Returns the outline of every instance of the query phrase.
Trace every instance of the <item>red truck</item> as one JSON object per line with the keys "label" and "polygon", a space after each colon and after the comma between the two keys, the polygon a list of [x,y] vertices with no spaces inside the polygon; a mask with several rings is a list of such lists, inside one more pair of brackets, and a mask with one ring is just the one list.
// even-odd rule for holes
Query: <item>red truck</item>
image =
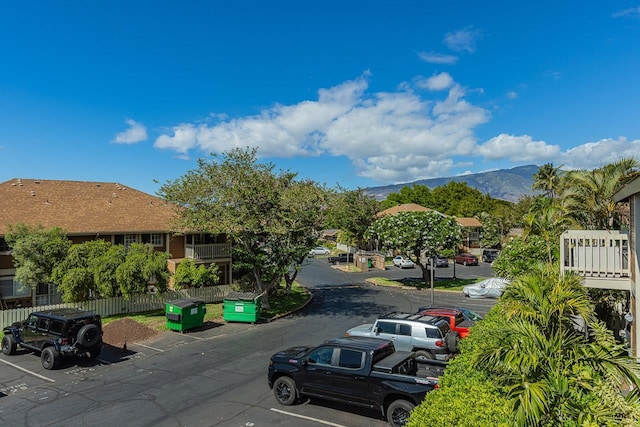
{"label": "red truck", "polygon": [[458,332],[461,339],[467,337],[469,333],[469,328],[479,321],[483,319],[480,315],[468,309],[462,308],[432,307],[423,307],[419,309],[418,313],[422,315],[436,316],[443,317],[449,320],[451,330]]}

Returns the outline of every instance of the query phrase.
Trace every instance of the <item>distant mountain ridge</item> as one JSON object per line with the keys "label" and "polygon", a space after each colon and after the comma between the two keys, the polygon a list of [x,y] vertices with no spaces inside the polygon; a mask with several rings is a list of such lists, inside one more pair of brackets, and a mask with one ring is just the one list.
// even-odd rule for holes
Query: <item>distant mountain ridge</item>
{"label": "distant mountain ridge", "polygon": [[473,174],[450,177],[436,178],[416,181],[408,183],[390,185],[386,186],[371,187],[364,189],[365,193],[373,197],[377,200],[385,200],[389,194],[399,192],[402,187],[408,186],[412,186],[417,184],[426,186],[432,189],[436,187],[445,185],[451,182],[465,182],[468,186],[478,190],[484,194],[489,194],[492,198],[516,202],[521,196],[534,194],[531,188],[533,181],[533,176],[539,171],[539,166],[533,165],[526,165],[512,168]]}

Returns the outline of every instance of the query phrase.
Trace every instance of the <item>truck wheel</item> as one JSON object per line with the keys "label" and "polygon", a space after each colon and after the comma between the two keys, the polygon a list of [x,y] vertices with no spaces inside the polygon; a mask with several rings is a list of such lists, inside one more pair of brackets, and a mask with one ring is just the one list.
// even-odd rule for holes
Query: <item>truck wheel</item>
{"label": "truck wheel", "polygon": [[93,324],[87,324],[80,329],[77,336],[77,343],[85,347],[92,347],[96,345],[100,341],[101,337],[100,333],[100,329],[97,325]]}
{"label": "truck wheel", "polygon": [[3,337],[1,345],[2,349],[2,353],[6,355],[11,355],[15,353],[17,348],[17,344],[15,339],[13,335],[12,334],[8,334]]}
{"label": "truck wheel", "polygon": [[287,406],[291,405],[295,402],[297,398],[297,394],[294,380],[288,377],[279,377],[274,383],[273,389],[275,398],[279,403]]}
{"label": "truck wheel", "polygon": [[407,422],[409,418],[411,410],[416,406],[410,402],[405,400],[399,399],[391,403],[387,409],[387,420],[392,427],[399,427],[404,426]]}
{"label": "truck wheel", "polygon": [[458,348],[458,344],[460,339],[459,334],[459,333],[455,331],[451,331],[446,334],[445,339],[448,348],[451,353],[457,353],[459,349]]}
{"label": "truck wheel", "polygon": [[99,355],[101,352],[102,344],[99,344],[89,349],[88,354],[89,352],[89,358],[92,359],[96,359]]}
{"label": "truck wheel", "polygon": [[416,361],[420,363],[424,363],[434,359],[434,355],[431,352],[423,350],[419,350],[415,352],[415,357]]}
{"label": "truck wheel", "polygon": [[42,350],[41,357],[41,361],[42,365],[45,369],[50,370],[55,369],[58,365],[60,361],[60,355],[58,351],[53,347],[49,346]]}

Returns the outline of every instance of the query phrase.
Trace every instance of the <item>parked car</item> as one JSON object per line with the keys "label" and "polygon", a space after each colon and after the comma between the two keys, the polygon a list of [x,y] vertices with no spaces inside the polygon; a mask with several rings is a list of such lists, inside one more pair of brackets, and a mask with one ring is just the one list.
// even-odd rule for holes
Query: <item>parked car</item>
{"label": "parked car", "polygon": [[473,298],[498,298],[501,296],[509,282],[507,279],[494,277],[486,279],[474,284],[468,285],[463,288],[463,295]]}
{"label": "parked car", "polygon": [[70,308],[61,308],[38,312],[32,312],[25,321],[15,323],[3,329],[4,334],[1,345],[3,354],[12,355],[20,347],[33,351],[41,357],[42,366],[49,370],[54,369],[60,364],[62,357],[85,354],[92,358],[97,358],[102,348],[102,337],[101,316],[93,312]]}
{"label": "parked car", "polygon": [[315,247],[309,251],[309,256],[322,255],[327,255],[331,252],[330,251],[328,248],[324,247]]}
{"label": "parked car", "polygon": [[427,393],[438,386],[438,378],[444,371],[446,363],[433,360],[428,363],[428,369],[418,371],[413,353],[396,351],[392,341],[373,338],[353,337],[343,337],[327,341],[319,346],[299,346],[278,352],[271,357],[268,369],[268,386],[273,389],[275,399],[282,405],[293,405],[302,397],[316,397],[352,405],[379,410],[392,427],[397,427],[405,425],[412,409],[422,401]]}
{"label": "parked car", "polygon": [[327,259],[330,264],[343,263],[350,263],[354,262],[354,254],[352,253],[341,253],[336,256],[332,256]]}
{"label": "parked car", "polygon": [[416,353],[416,359],[420,362],[433,359],[442,360],[448,360],[458,352],[459,333],[451,330],[448,320],[440,316],[425,316],[413,313],[392,312],[379,317],[373,324],[364,324],[350,329],[346,332],[346,336],[363,336],[393,340],[397,351],[412,351]]}
{"label": "parked car", "polygon": [[405,268],[413,268],[415,267],[415,263],[409,259],[402,256],[396,256],[393,260],[393,265],[400,268],[404,269]]}
{"label": "parked car", "polygon": [[469,328],[479,321],[483,319],[480,315],[468,309],[462,308],[432,307],[422,307],[418,310],[418,314],[422,315],[437,316],[441,316],[447,318],[449,321],[451,329],[459,334],[461,339],[466,338],[469,334]]}
{"label": "parked car", "polygon": [[449,266],[449,262],[447,257],[443,255],[436,255],[434,258],[434,263],[436,268],[450,267]]}
{"label": "parked car", "polygon": [[455,255],[455,261],[456,263],[466,265],[464,266],[471,265],[478,265],[478,257],[475,255],[468,253],[463,253]]}
{"label": "parked car", "polygon": [[496,249],[484,249],[482,255],[482,261],[491,263],[492,262],[499,256],[500,251]]}

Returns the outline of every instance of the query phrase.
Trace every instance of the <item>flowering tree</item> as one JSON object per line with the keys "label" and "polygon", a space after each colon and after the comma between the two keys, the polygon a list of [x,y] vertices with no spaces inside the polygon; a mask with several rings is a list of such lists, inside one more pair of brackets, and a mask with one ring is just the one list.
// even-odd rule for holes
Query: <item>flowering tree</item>
{"label": "flowering tree", "polygon": [[370,239],[375,240],[386,249],[393,250],[410,259],[422,269],[424,283],[428,282],[430,276],[429,271],[429,260],[443,249],[453,248],[461,239],[461,228],[454,219],[433,211],[424,211],[422,212],[401,212],[394,215],[385,216],[377,220],[367,229],[366,236]]}

